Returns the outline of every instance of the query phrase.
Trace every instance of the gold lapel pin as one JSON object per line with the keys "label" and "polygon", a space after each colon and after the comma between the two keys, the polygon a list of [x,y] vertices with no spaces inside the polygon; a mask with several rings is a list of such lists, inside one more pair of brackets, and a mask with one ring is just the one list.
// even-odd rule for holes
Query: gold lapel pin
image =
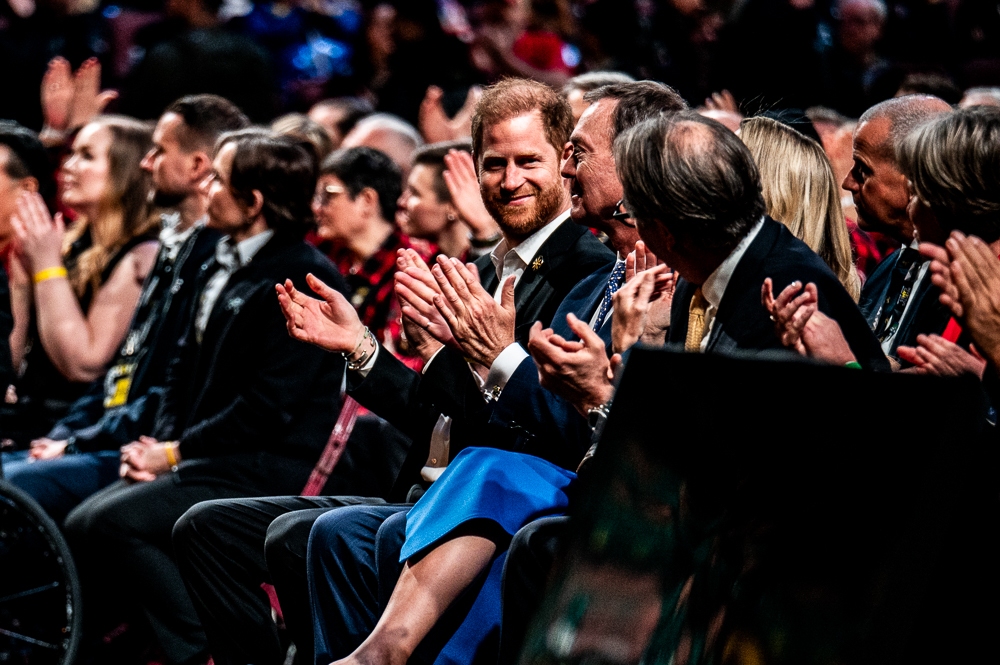
{"label": "gold lapel pin", "polygon": [[536,257],[533,261],[531,265],[532,270],[537,271],[540,269],[544,262],[543,257]]}

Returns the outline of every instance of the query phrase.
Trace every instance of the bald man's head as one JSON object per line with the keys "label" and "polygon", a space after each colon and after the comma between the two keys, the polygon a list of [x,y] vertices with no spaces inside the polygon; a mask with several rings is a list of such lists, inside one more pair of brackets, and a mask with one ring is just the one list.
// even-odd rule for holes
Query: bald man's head
{"label": "bald man's head", "polygon": [[909,200],[908,184],[898,165],[897,146],[913,129],[929,119],[952,111],[951,106],[939,98],[927,95],[910,95],[888,100],[874,106],[863,114],[854,133],[853,152],[854,165],[842,186],[851,192],[862,228],[887,234],[902,243],[909,243],[913,237],[913,228],[906,211]]}
{"label": "bald man's head", "polygon": [[341,148],[369,147],[387,154],[399,167],[403,175],[404,183],[409,172],[413,152],[424,144],[422,138],[414,127],[397,116],[379,113],[367,117],[359,121],[347,135],[341,144]]}

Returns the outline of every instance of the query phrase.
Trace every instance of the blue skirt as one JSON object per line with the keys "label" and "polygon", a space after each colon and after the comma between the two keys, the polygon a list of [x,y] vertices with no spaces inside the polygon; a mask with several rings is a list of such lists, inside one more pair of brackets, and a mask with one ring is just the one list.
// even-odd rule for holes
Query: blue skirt
{"label": "blue skirt", "polygon": [[[425,552],[465,522],[476,519],[491,519],[512,537],[522,526],[542,517],[564,514],[569,503],[565,490],[576,474],[534,456],[489,448],[466,448],[457,455],[441,476],[407,514],[406,539],[401,551],[400,562]],[[465,665],[473,661],[480,645],[498,636],[501,617],[501,580],[506,551],[501,551],[492,563],[467,617],[435,660],[435,665]]]}

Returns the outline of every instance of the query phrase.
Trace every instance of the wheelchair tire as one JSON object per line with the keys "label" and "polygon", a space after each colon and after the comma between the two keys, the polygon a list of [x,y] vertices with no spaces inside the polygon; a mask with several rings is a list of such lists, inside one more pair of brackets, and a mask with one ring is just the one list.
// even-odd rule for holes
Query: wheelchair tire
{"label": "wheelchair tire", "polygon": [[80,585],[69,549],[57,526],[34,500],[0,478],[0,665],[72,665],[82,633],[82,619],[80,611]]}

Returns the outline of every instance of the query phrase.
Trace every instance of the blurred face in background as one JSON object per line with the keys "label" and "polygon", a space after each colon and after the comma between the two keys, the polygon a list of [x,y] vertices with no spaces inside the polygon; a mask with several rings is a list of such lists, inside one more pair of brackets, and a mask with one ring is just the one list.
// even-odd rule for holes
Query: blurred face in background
{"label": "blurred face in background", "polygon": [[440,236],[447,227],[458,218],[452,203],[439,199],[437,188],[438,181],[441,177],[438,169],[433,166],[425,164],[415,164],[412,169],[405,188],[399,202],[399,206],[404,213],[398,217],[402,229],[408,236],[432,240]]}
{"label": "blurred face in background", "polygon": [[154,204],[163,207],[174,207],[197,190],[198,181],[205,175],[195,162],[195,154],[183,149],[180,142],[180,134],[184,128],[183,119],[175,113],[166,113],[158,122],[153,134],[153,147],[142,160],[141,167],[151,174],[154,190]]}
{"label": "blurred face in background", "polygon": [[317,222],[317,233],[322,239],[348,245],[353,235],[363,232],[368,218],[359,204],[366,189],[352,198],[344,183],[336,176],[331,174],[320,175],[311,207]]}
{"label": "blurred face in background", "polygon": [[246,208],[236,199],[230,187],[230,178],[234,156],[236,151],[236,145],[232,143],[227,143],[216,153],[213,163],[213,170],[208,190],[208,226],[230,236],[247,225]]}
{"label": "blurred face in background", "polygon": [[62,192],[61,199],[64,204],[80,211],[99,208],[109,196],[110,186],[110,165],[109,152],[112,140],[112,134],[110,129],[100,123],[90,123],[81,129],[73,143],[70,155],[65,161],[61,170]]}

